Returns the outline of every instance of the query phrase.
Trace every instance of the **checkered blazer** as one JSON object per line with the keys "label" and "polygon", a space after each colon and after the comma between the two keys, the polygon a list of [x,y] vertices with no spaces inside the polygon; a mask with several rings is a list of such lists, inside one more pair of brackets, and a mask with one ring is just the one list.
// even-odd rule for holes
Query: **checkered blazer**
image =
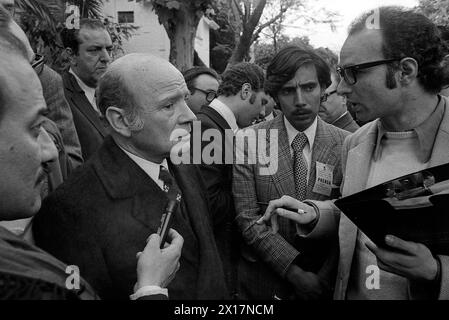
{"label": "checkered blazer", "polygon": [[[255,129],[267,129],[266,148],[269,156],[270,144],[270,129],[278,129],[278,163],[277,170],[274,170],[267,175],[261,175],[259,169],[263,167],[262,163],[250,164],[235,164],[233,170],[233,193],[237,215],[236,221],[246,243],[242,249],[242,259],[254,264],[249,268],[240,268],[240,281],[246,281],[244,298],[268,299],[273,298],[277,291],[288,285],[284,278],[287,270],[291,264],[300,253],[295,246],[296,226],[292,221],[281,217],[279,223],[280,227],[278,234],[273,234],[271,228],[264,224],[260,225],[255,223],[264,212],[265,207],[260,207],[256,202],[268,202],[286,195],[295,197],[295,188],[292,158],[283,116],[279,116],[272,120],[256,125]],[[338,196],[338,189],[342,181],[341,162],[341,150],[344,139],[350,133],[328,124],[318,118],[317,130],[312,152],[311,166],[306,199],[325,200]],[[312,191],[316,180],[316,161],[334,166],[333,179],[333,193],[330,198]]]}

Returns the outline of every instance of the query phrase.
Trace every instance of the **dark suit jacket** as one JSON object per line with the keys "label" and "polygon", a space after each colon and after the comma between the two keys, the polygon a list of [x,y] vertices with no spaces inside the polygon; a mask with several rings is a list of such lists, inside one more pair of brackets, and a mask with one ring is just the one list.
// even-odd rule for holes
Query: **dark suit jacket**
{"label": "dark suit jacket", "polygon": [[84,160],[87,161],[94,152],[99,148],[108,132],[108,131],[105,125],[86,97],[84,91],[79,86],[74,76],[68,72],[66,72],[62,75],[64,87],[65,96],[71,108],[76,129],[79,139]]}
{"label": "dark suit jacket", "polygon": [[[36,244],[68,264],[78,265],[81,274],[94,287],[103,299],[127,299],[132,292],[136,279],[136,253],[145,247],[147,236],[156,232],[167,202],[166,195],[152,179],[119,148],[109,136],[98,152],[69,179],[44,201],[41,209],[34,221],[34,232]],[[172,227],[184,237],[184,244],[180,262],[181,266],[175,278],[168,287],[170,299],[222,299],[228,297],[224,278],[224,274],[214,239],[208,212],[205,190],[197,167],[192,165],[170,166],[170,169],[182,192],[181,210],[174,217]]]}
{"label": "dark suit jacket", "polygon": [[360,127],[354,120],[349,112],[347,112],[344,116],[340,118],[331,125],[333,125],[344,130],[348,131],[352,133],[359,129]]}
{"label": "dark suit jacket", "polygon": [[[279,233],[273,234],[271,228],[264,224],[260,225],[255,223],[265,211],[266,206],[259,206],[257,202],[268,202],[286,195],[295,197],[295,188],[293,168],[293,162],[283,116],[278,116],[272,120],[258,124],[255,129],[267,129],[266,150],[269,155],[271,129],[275,129],[278,134],[277,147],[274,154],[278,161],[278,166],[273,168],[266,174],[261,174],[261,163],[251,164],[235,164],[233,170],[233,192],[237,215],[236,220],[239,228],[247,245],[242,247],[242,258],[239,267],[239,279],[241,294],[244,298],[257,299],[271,299],[275,296],[286,298],[291,296],[292,289],[285,279],[286,272],[292,263],[298,264],[299,259],[304,269],[317,273],[321,279],[331,285],[336,271],[336,265],[338,254],[338,241],[335,234],[331,235],[321,243],[305,242],[297,236],[296,224],[290,220],[280,217],[279,222]],[[326,123],[318,117],[317,128],[312,153],[311,165],[306,199],[326,200],[338,196],[338,187],[342,181],[341,158],[341,150],[344,139],[349,133]],[[334,194],[327,196],[313,191],[316,180],[316,161],[333,167],[333,187]],[[329,255],[329,249],[333,253],[328,261],[324,261]]]}
{"label": "dark suit jacket", "polygon": [[[228,147],[233,154],[233,149],[232,141],[225,141],[225,130],[231,130],[230,126],[222,116],[215,110],[209,106],[203,106],[197,116],[198,120],[201,121],[201,132],[211,129],[215,129],[219,131],[222,137],[221,150],[222,156],[221,158],[222,164],[202,164],[199,166],[206,185],[212,210],[211,213],[214,217],[215,224],[214,231],[217,244],[224,266],[228,286],[233,293],[235,293],[236,281],[236,272],[235,263],[238,244],[238,235],[235,229],[233,229],[233,223],[235,216],[234,200],[232,194],[232,163],[225,164],[225,151]],[[209,143],[210,142],[203,142],[203,147]]]}

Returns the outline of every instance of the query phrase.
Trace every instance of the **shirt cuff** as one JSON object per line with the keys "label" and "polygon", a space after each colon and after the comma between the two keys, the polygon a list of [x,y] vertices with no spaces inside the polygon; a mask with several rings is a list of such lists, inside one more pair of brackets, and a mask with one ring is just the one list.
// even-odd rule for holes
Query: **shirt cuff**
{"label": "shirt cuff", "polygon": [[130,295],[130,299],[132,300],[136,300],[143,296],[154,295],[162,294],[168,297],[168,291],[166,288],[162,288],[158,286],[144,286],[137,290],[134,294]]}

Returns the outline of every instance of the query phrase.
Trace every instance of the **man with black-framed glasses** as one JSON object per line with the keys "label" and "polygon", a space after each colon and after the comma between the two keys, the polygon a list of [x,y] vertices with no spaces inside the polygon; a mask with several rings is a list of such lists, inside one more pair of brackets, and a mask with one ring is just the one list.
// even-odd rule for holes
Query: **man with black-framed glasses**
{"label": "man with black-framed glasses", "polygon": [[215,70],[207,67],[201,66],[197,66],[187,70],[183,72],[184,79],[190,92],[190,96],[188,100],[187,99],[187,104],[189,107],[195,114],[198,113],[203,106],[208,105],[217,97],[217,93],[219,85],[219,77]]}
{"label": "man with black-framed glasses", "polygon": [[[449,151],[449,100],[438,93],[449,83],[449,74],[443,61],[447,50],[435,25],[423,15],[398,7],[382,7],[362,15],[351,25],[348,36],[341,50],[339,72],[342,78],[337,88],[338,94],[345,96],[353,105],[357,118],[363,121],[371,121],[346,139],[343,148],[343,171],[342,196],[347,196],[410,173],[447,163]],[[306,237],[319,238],[335,228],[339,229],[340,257],[334,299],[399,299],[449,299],[449,256],[433,253],[424,244],[404,240],[392,235],[386,235],[384,247],[378,247],[329,201],[325,202],[309,201],[301,202],[291,199],[284,199],[269,209],[262,220],[268,220],[275,213],[276,208],[285,206],[288,202],[290,208],[304,210],[304,215],[296,216],[298,224],[309,226],[309,230],[300,234]]]}

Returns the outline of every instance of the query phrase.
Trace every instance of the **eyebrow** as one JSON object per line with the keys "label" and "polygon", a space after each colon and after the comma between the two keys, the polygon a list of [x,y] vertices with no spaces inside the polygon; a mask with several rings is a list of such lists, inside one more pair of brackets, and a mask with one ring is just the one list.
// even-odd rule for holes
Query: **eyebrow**
{"label": "eyebrow", "polygon": [[[309,80],[311,81],[307,81],[303,83],[300,83],[299,85],[300,87],[309,85],[314,84],[314,85],[318,83],[318,82],[314,80]],[[293,84],[292,83],[288,84],[285,84],[282,88],[282,89],[287,88],[293,88],[297,87]]]}

